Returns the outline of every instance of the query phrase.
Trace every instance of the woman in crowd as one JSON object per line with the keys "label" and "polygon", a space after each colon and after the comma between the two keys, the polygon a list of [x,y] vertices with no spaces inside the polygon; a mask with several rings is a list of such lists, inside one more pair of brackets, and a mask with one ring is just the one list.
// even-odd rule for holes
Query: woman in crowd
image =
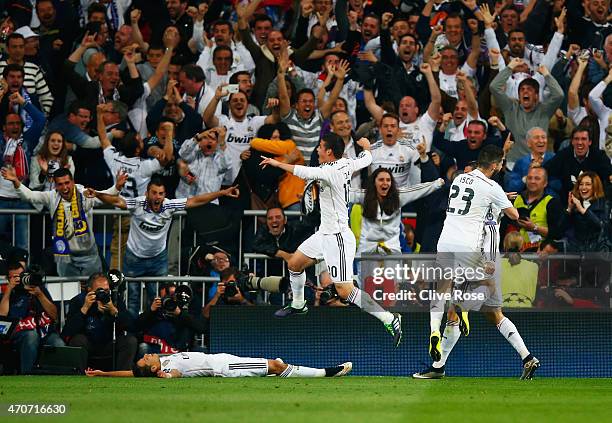
{"label": "woman in crowd", "polygon": [[74,176],[75,171],[75,166],[71,156],[68,154],[68,150],[64,136],[61,132],[54,131],[48,133],[42,146],[38,154],[32,158],[30,168],[30,181],[29,188],[33,190],[45,191],[54,190],[53,173],[61,168],[68,168]]}
{"label": "woman in crowd", "polygon": [[597,174],[587,170],[579,176],[572,191],[568,194],[568,236],[570,244],[570,251],[581,252],[596,252],[601,251],[602,243],[610,243],[606,230],[609,217],[606,205],[606,201],[602,182]]}

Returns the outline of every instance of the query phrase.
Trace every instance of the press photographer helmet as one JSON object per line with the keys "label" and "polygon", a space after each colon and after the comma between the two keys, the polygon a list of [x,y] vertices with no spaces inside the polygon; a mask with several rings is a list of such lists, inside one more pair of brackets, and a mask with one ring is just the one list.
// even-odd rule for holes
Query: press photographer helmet
{"label": "press photographer helmet", "polygon": [[39,265],[32,265],[29,267],[20,274],[20,282],[24,288],[31,287],[42,287],[44,284],[44,273],[42,269]]}

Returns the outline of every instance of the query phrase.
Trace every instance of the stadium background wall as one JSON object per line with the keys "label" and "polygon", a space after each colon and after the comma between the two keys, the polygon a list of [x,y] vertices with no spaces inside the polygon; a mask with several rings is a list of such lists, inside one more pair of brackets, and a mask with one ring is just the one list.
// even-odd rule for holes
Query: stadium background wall
{"label": "stadium background wall", "polygon": [[[274,307],[215,306],[212,311],[210,333],[211,352],[222,352],[245,356],[274,358],[279,357],[287,362],[319,367],[349,361],[354,362],[354,375],[407,376],[431,363],[426,349],[429,333],[429,314],[425,312],[412,312],[403,314],[404,338],[399,348],[393,349],[391,338],[378,320],[354,308],[312,308],[307,315],[281,320],[273,318]],[[541,312],[510,312],[506,314],[516,325],[531,352],[541,360],[542,366],[536,375],[540,377],[612,377],[612,314],[608,312]],[[494,326],[486,321],[480,313],[471,313],[471,334],[466,338],[460,339],[447,363],[446,372],[448,376],[480,376],[519,377],[522,363],[515,351]]]}

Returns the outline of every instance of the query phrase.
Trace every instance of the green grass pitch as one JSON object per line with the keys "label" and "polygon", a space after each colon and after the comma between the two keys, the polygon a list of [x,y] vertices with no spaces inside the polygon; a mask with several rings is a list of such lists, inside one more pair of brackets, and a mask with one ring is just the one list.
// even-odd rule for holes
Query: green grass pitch
{"label": "green grass pitch", "polygon": [[158,379],[63,377],[26,377],[0,377],[0,403],[64,403],[70,406],[68,415],[52,417],[12,417],[0,416],[1,422],[22,421],[40,422],[47,421],[90,423],[95,422],[114,423],[133,422],[144,423],[165,422],[314,422],[337,423],[368,422],[413,422],[417,421],[442,422],[464,421],[475,422],[601,422],[610,421],[612,406],[612,379],[538,379],[526,381],[504,378],[449,378],[442,380],[417,380],[393,377],[353,377],[326,379],[243,378],[239,379],[203,378],[164,380]]}

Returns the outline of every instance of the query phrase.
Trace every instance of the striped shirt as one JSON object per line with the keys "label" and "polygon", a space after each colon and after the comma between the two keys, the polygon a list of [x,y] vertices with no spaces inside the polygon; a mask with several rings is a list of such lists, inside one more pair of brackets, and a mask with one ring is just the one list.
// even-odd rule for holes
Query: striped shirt
{"label": "striped shirt", "polygon": [[[182,188],[181,194],[189,194],[186,196],[191,196],[219,191],[221,187],[225,175],[230,169],[230,164],[226,158],[226,152],[219,149],[211,155],[206,156],[201,150],[196,140],[192,138],[184,142],[181,147],[179,153],[180,158],[188,164],[190,172],[196,177],[196,181],[191,185],[187,185],[182,179],[178,186]],[[210,202],[217,205],[220,201],[216,199]]]}
{"label": "striped shirt", "polygon": [[291,109],[290,113],[282,118],[282,120],[291,130],[295,144],[306,160],[310,158],[312,153],[319,143],[321,128],[325,119],[317,109],[313,114],[310,119],[306,120],[302,119],[297,113],[295,109]]}
{"label": "striped shirt", "polygon": [[[29,94],[35,94],[38,98],[43,112],[48,115],[53,105],[54,98],[46,82],[42,69],[37,65],[31,62],[24,62],[24,69],[25,75],[23,85]],[[7,60],[2,60],[0,63],[0,74],[2,74],[7,64]]]}
{"label": "striped shirt", "polygon": [[156,256],[166,250],[166,242],[167,236],[172,220],[172,216],[176,211],[185,210],[187,199],[164,199],[159,212],[155,212],[151,210],[144,196],[134,198],[123,198],[127,209],[132,215],[127,244],[127,248],[135,255],[140,258],[151,258]]}

